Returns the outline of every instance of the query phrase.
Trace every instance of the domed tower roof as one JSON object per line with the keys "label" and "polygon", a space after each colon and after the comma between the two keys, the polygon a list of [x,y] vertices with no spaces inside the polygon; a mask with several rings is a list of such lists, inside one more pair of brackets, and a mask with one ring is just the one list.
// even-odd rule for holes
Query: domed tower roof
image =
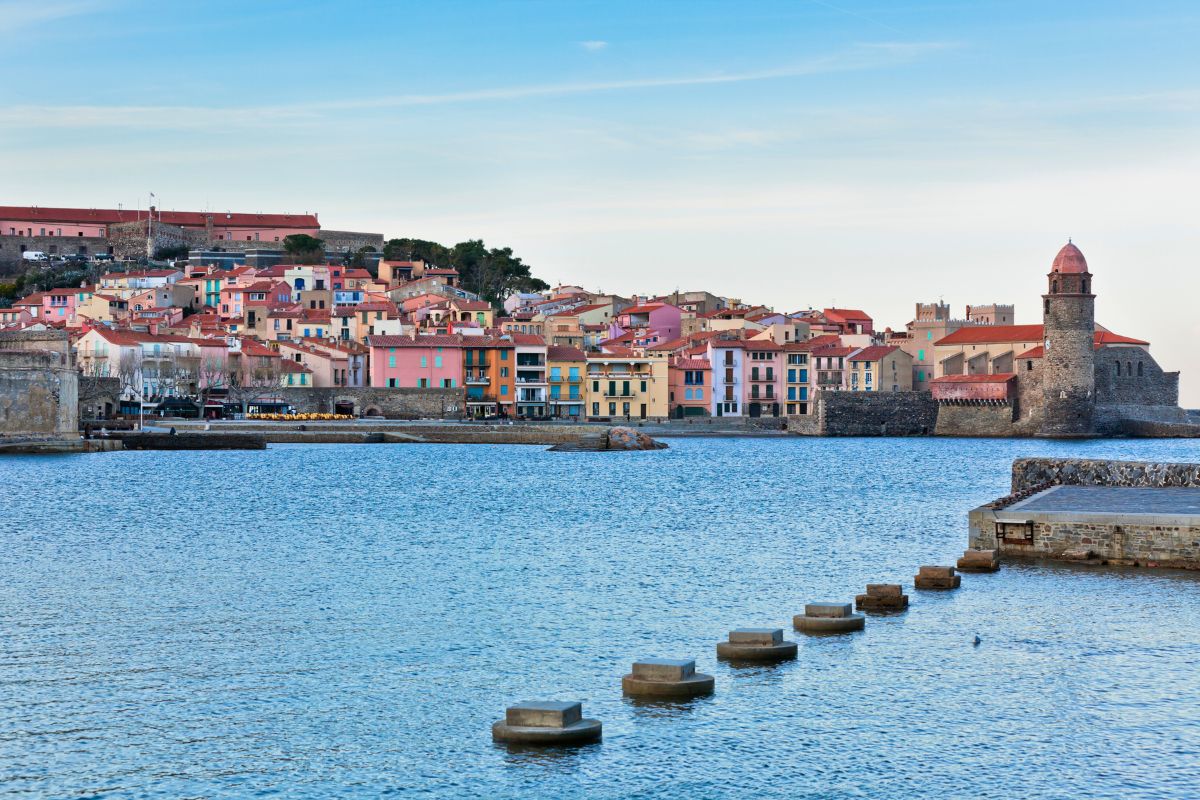
{"label": "domed tower roof", "polygon": [[1053,261],[1052,268],[1052,273],[1073,274],[1088,273],[1087,263],[1082,253],[1070,240],[1058,253]]}

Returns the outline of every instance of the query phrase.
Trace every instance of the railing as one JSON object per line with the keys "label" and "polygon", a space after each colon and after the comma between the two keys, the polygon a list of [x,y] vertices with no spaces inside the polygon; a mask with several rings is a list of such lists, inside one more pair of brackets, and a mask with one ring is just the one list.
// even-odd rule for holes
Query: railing
{"label": "railing", "polygon": [[490,379],[485,376],[478,376],[474,377],[468,377],[464,380],[466,384],[486,384],[490,383]]}

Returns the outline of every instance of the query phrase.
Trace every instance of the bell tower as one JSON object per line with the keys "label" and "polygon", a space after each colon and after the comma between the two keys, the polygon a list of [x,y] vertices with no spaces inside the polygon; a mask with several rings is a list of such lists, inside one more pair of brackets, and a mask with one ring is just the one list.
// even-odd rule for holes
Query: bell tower
{"label": "bell tower", "polygon": [[1094,348],[1095,325],[1092,277],[1082,252],[1070,240],[1055,257],[1048,278],[1048,292],[1043,297],[1044,327],[1044,353],[1042,367],[1043,415],[1039,436],[1057,438],[1087,437],[1094,434],[1093,419],[1095,399]]}

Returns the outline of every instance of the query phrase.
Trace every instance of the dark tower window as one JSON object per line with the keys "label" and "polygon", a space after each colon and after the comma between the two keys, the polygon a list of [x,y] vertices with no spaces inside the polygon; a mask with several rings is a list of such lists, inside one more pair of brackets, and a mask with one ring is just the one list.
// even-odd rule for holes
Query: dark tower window
{"label": "dark tower window", "polygon": [[1050,312],[1050,300],[1046,299],[1044,302],[1044,313],[1048,315]]}
{"label": "dark tower window", "polygon": [[1089,284],[1087,279],[1084,279],[1082,283],[1082,293],[1087,294],[1089,291]]}
{"label": "dark tower window", "polygon": [[1115,364],[1115,368],[1116,376],[1120,377],[1122,373],[1121,372],[1121,365],[1118,360]]}
{"label": "dark tower window", "polygon": [[1126,372],[1128,376],[1133,376],[1132,362],[1126,361]]}
{"label": "dark tower window", "polygon": [[1143,363],[1138,361],[1137,368],[1137,376],[1142,378],[1143,374]]}
{"label": "dark tower window", "polygon": [[1058,283],[1056,280],[1052,282],[1052,286],[1051,291],[1053,293],[1058,293]]}

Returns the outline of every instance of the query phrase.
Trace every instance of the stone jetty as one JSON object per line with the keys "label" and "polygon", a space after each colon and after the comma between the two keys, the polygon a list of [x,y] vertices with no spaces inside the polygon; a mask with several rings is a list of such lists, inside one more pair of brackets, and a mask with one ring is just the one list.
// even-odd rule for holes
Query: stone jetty
{"label": "stone jetty", "polygon": [[655,658],[634,662],[631,673],[622,678],[623,694],[632,697],[657,698],[685,698],[711,694],[714,689],[714,678],[710,675],[695,672],[695,660],[669,659]]}
{"label": "stone jetty", "polygon": [[783,629],[759,628],[744,628],[728,632],[728,641],[717,643],[717,653],[719,658],[730,660],[755,661],[777,661],[796,658],[798,648],[795,642],[783,640]]}
{"label": "stone jetty", "polygon": [[599,740],[602,735],[602,723],[596,720],[583,718],[581,702],[540,701],[527,701],[508,707],[505,720],[495,722],[492,727],[493,741],[517,744],[542,745],[561,745],[582,744]]}
{"label": "stone jetty", "polygon": [[967,549],[957,563],[957,571],[962,572],[970,572],[981,573],[998,571],[1000,567],[997,550],[981,550]]}
{"label": "stone jetty", "polygon": [[867,584],[866,593],[856,595],[856,609],[862,611],[900,611],[908,608],[909,602],[908,596],[903,593],[901,585],[897,584]]}
{"label": "stone jetty", "polygon": [[914,586],[918,589],[946,590],[959,588],[962,578],[956,572],[955,567],[941,566],[920,566],[917,574],[914,578]]}
{"label": "stone jetty", "polygon": [[619,426],[600,432],[584,434],[575,440],[554,445],[549,450],[559,452],[643,451],[665,449],[668,445],[630,427]]}
{"label": "stone jetty", "polygon": [[807,633],[839,633],[860,630],[865,627],[865,616],[860,613],[854,613],[850,603],[816,603],[805,605],[804,614],[794,616],[793,621],[795,629]]}

